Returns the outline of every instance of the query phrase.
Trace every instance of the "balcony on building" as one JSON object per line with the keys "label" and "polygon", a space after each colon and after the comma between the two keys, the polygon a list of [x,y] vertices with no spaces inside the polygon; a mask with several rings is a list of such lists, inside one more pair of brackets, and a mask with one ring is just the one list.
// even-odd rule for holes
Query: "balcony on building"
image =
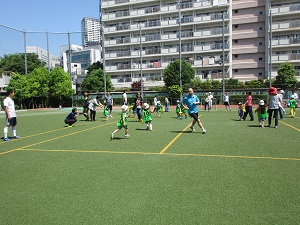
{"label": "balcony on building", "polygon": [[274,17],[288,13],[300,13],[300,4],[298,3],[287,5],[285,2],[284,4],[280,6],[276,6],[272,7],[272,16],[274,16]]}

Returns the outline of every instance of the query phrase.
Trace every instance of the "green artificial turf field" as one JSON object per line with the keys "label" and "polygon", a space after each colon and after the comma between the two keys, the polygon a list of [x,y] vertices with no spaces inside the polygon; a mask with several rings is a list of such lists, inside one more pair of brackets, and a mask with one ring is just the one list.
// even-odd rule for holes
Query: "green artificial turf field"
{"label": "green artificial turf field", "polygon": [[[17,132],[23,138],[8,142],[0,141],[0,224],[181,224],[299,224],[300,218],[300,118],[287,116],[284,120],[280,120],[278,129],[265,127],[260,129],[257,121],[239,121],[236,110],[229,112],[222,110],[200,113],[202,122],[208,132],[201,135],[200,127],[196,127],[196,132],[191,132],[189,126],[191,118],[180,120],[176,118],[175,110],[162,114],[160,118],[153,114],[153,131],[147,131],[145,125],[133,118],[129,118],[129,139],[124,138],[124,129],[116,134],[114,141],[109,139],[110,133],[115,130],[120,111],[115,110],[112,117],[106,123],[101,110],[97,111],[97,122],[86,122],[82,115],[73,127],[65,127],[64,119],[70,111],[60,110],[33,110],[17,112],[18,121]],[[3,112],[0,116],[0,125],[6,123]]]}

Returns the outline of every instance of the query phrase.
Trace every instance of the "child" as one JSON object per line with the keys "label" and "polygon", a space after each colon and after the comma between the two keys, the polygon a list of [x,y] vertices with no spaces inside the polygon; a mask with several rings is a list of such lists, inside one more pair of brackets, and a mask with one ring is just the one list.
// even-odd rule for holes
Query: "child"
{"label": "child", "polygon": [[240,117],[240,121],[243,121],[243,115],[246,110],[245,111],[245,107],[240,101],[238,104],[239,108],[238,106],[238,116]]}
{"label": "child", "polygon": [[68,127],[72,127],[74,123],[78,122],[77,121],[78,111],[77,113],[77,108],[73,108],[71,113],[69,113],[69,114],[65,119],[65,123],[68,124]]}
{"label": "child", "polygon": [[105,117],[106,121],[108,121],[108,118],[110,114],[109,113],[109,109],[106,102],[104,102],[104,109],[103,113]]}
{"label": "child", "polygon": [[187,119],[187,112],[186,114],[187,110],[181,102],[180,108],[181,112],[181,119],[183,114],[184,116],[185,114],[185,119]]}
{"label": "child", "polygon": [[179,100],[177,100],[176,103],[176,111],[175,109],[177,116],[177,118],[182,119],[181,113],[182,115],[181,110],[181,104]]}
{"label": "child", "polygon": [[255,111],[257,114],[259,122],[259,127],[260,125],[263,129],[264,125],[264,121],[266,121],[268,117],[267,109],[266,108],[265,104],[263,100],[260,100],[259,105],[257,109]]}
{"label": "child", "polygon": [[128,120],[127,112],[128,110],[128,106],[124,105],[120,108],[122,109],[122,113],[120,118],[117,124],[118,128],[112,133],[110,135],[110,139],[113,140],[114,136],[114,134],[121,130],[124,126],[125,130],[125,137],[128,138],[131,136],[128,133],[128,124],[127,126]]}
{"label": "child", "polygon": [[294,118],[295,114],[296,104],[296,100],[294,99],[294,95],[291,95],[289,102],[290,112],[292,118]]}
{"label": "child", "polygon": [[154,110],[150,110],[149,104],[145,103],[143,105],[143,120],[145,124],[146,122],[146,129],[152,131],[152,114]]}
{"label": "child", "polygon": [[160,117],[161,113],[162,111],[163,113],[163,107],[160,101],[157,101],[157,105],[156,112],[158,113],[158,117]]}

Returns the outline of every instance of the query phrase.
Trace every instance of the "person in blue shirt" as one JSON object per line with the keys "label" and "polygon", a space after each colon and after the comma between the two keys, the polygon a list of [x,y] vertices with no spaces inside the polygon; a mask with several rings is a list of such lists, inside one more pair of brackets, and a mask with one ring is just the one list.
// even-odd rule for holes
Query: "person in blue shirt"
{"label": "person in blue shirt", "polygon": [[194,96],[194,90],[191,88],[188,89],[189,94],[183,99],[182,103],[187,110],[188,110],[188,114],[193,118],[193,121],[190,127],[193,133],[195,130],[194,126],[197,122],[198,126],[202,129],[202,134],[205,134],[206,132],[206,131],[201,122],[198,116],[198,110],[197,105],[200,105],[201,103],[199,99],[195,94]]}
{"label": "person in blue shirt", "polygon": [[77,117],[78,115],[77,108],[73,108],[71,113],[67,114],[69,115],[65,118],[65,123],[68,124],[68,127],[72,127],[73,124],[77,122]]}

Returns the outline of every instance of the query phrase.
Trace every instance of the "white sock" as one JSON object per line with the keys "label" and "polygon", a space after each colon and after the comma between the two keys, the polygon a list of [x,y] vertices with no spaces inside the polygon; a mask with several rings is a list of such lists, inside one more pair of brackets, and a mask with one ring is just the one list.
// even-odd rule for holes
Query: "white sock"
{"label": "white sock", "polygon": [[149,127],[150,130],[152,130],[152,124],[150,124]]}
{"label": "white sock", "polygon": [[16,135],[17,137],[16,132],[16,126],[12,127],[13,136],[15,137]]}
{"label": "white sock", "polygon": [[4,128],[4,138],[7,138],[8,131],[8,127],[6,125]]}

